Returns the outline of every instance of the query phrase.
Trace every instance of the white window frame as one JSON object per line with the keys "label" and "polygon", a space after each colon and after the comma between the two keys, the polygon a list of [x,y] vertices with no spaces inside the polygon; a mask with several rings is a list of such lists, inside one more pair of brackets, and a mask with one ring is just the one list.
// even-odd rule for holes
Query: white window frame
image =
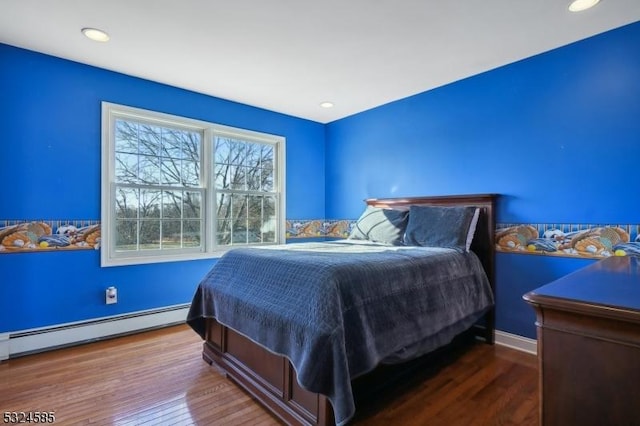
{"label": "white window frame", "polygon": [[[101,205],[101,263],[102,267],[214,258],[220,256],[230,249],[241,246],[284,244],[286,228],[285,221],[285,163],[286,141],[284,137],[187,118],[102,101]],[[200,212],[203,219],[202,248],[188,248],[165,250],[144,250],[118,253],[115,249],[115,213],[116,195],[115,172],[115,121],[119,118],[138,120],[168,126],[186,128],[202,132],[201,175],[201,188],[204,194]],[[231,137],[246,141],[270,144],[274,146],[274,171],[273,194],[276,199],[276,222],[275,243],[268,243],[233,245],[216,245],[215,239],[216,215],[216,194],[214,166],[214,143],[216,136]]]}

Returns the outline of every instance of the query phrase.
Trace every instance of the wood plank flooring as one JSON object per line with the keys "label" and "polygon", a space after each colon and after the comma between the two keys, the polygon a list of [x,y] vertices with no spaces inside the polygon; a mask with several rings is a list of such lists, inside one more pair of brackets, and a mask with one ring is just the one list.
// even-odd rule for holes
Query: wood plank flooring
{"label": "wood plank flooring", "polygon": [[[278,421],[232,382],[201,360],[201,339],[186,324],[124,337],[4,361],[0,363],[0,414],[9,411],[54,411],[57,425],[279,425]],[[365,380],[358,382],[368,395],[357,399],[358,414],[351,423],[355,425],[538,425],[537,363],[534,356],[498,346],[476,344],[436,360],[428,367],[421,367],[400,383],[382,388],[370,385]]]}

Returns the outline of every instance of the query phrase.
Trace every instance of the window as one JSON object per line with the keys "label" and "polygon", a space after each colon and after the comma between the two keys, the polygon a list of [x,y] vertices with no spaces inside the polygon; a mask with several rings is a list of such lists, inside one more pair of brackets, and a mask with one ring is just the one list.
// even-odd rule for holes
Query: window
{"label": "window", "polygon": [[225,126],[107,103],[103,103],[102,138],[102,220],[101,263],[106,266],[204,258],[219,255],[232,246],[284,243],[284,138]]}

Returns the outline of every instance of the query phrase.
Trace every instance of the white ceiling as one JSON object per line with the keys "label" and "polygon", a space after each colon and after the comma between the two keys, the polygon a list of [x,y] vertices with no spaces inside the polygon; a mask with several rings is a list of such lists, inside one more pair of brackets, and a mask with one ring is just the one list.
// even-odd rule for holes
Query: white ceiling
{"label": "white ceiling", "polygon": [[[313,2],[298,0],[0,0],[0,42],[299,117],[325,123],[421,92],[636,21],[640,21],[640,0],[602,0],[595,8],[577,14],[567,10],[569,0],[327,0]],[[84,26],[106,30],[112,38],[108,43],[96,43],[85,38],[80,31]],[[333,109],[320,108],[319,103],[327,100],[336,103]]]}

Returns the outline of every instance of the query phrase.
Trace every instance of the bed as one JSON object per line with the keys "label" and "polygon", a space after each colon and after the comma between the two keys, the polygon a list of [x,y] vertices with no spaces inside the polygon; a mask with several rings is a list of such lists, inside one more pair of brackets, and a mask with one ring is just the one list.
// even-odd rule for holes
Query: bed
{"label": "bed", "polygon": [[[203,359],[221,369],[278,417],[289,424],[315,425],[346,424],[356,411],[350,381],[370,372],[379,364],[400,363],[414,359],[448,344],[457,335],[473,328],[479,338],[492,345],[494,330],[494,264],[495,194],[375,199],[365,200],[367,207],[348,240],[292,244],[260,248],[237,248],[224,255],[201,282],[193,298],[187,322],[204,340]],[[472,239],[461,233],[456,240],[467,244],[439,244],[435,247],[424,243],[417,217],[435,211],[461,211]],[[360,224],[367,225],[365,216],[370,212],[390,218],[411,245],[385,239],[378,240],[368,227],[366,237],[356,235]],[[429,224],[440,220],[426,215]]]}

